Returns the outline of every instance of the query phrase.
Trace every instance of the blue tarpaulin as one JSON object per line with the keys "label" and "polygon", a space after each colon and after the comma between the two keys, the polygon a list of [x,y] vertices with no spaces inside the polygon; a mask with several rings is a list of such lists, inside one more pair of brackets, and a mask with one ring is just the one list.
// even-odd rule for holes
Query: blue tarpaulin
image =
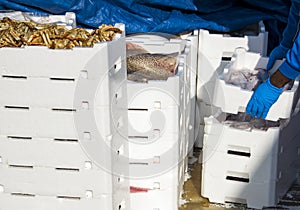
{"label": "blue tarpaulin", "polygon": [[125,23],[127,34],[141,32],[162,32],[176,34],[184,31],[202,28],[226,32],[238,30],[250,24],[256,23],[261,20],[266,21],[266,27],[273,31],[274,40],[279,40],[283,29],[286,23],[290,5],[290,0],[178,0],[174,1],[166,0],[141,0],[137,1],[131,0],[115,0],[111,1],[105,0],[50,0],[46,1],[42,0],[0,0],[0,10],[14,10],[39,13],[42,14],[63,14],[66,12],[74,12],[79,26],[92,28],[97,27],[103,23],[109,24],[120,23]]}

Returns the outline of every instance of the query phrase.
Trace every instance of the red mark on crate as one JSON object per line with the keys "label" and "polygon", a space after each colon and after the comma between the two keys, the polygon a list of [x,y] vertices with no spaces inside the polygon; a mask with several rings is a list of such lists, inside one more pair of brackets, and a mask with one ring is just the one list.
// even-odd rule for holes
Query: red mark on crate
{"label": "red mark on crate", "polygon": [[143,188],[130,186],[130,193],[138,193],[143,192],[147,192],[151,189],[145,188]]}

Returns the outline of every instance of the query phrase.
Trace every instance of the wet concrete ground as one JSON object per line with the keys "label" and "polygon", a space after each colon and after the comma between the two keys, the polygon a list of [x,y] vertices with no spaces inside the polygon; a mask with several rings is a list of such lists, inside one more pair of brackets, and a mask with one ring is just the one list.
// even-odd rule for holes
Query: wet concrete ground
{"label": "wet concrete ground", "polygon": [[[200,192],[201,188],[201,165],[198,161],[189,167],[191,178],[186,181],[184,185],[184,190],[183,199],[187,201],[187,203],[181,206],[178,210],[229,210],[227,209],[234,210],[244,210],[248,208],[242,206],[222,205],[214,204],[210,203],[208,199],[202,197]],[[290,188],[289,192],[284,196],[277,207],[263,208],[266,210],[300,210],[300,178],[298,178],[294,185]],[[198,150],[195,155],[198,157],[200,151]]]}

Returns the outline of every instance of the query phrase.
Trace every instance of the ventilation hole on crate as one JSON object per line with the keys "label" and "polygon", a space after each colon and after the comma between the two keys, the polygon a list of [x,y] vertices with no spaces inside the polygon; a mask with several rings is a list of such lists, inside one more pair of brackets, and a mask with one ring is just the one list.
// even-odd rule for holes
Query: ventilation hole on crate
{"label": "ventilation hole on crate", "polygon": [[80,74],[81,77],[85,79],[88,79],[88,71],[86,70],[82,70]]}
{"label": "ventilation hole on crate", "polygon": [[50,80],[56,81],[71,82],[75,82],[75,79],[73,78],[65,78],[55,77],[51,77]]}
{"label": "ventilation hole on crate", "polygon": [[124,153],[124,145],[120,146],[120,147],[117,152],[118,155],[123,155]]}
{"label": "ventilation hole on crate", "polygon": [[83,135],[84,140],[91,140],[91,133],[89,132],[84,132]]}
{"label": "ventilation hole on crate", "polygon": [[87,101],[82,101],[81,108],[84,110],[89,110],[89,102]]}
{"label": "ventilation hole on crate", "polygon": [[15,79],[27,79],[27,76],[13,75],[2,75],[2,78]]}
{"label": "ventilation hole on crate", "polygon": [[226,176],[226,179],[232,181],[242,182],[249,183],[249,178],[242,177],[230,176]]}
{"label": "ventilation hole on crate", "polygon": [[117,62],[114,64],[114,69],[116,74],[121,68],[122,66],[121,58],[118,58]]}
{"label": "ventilation hole on crate", "polygon": [[128,111],[148,111],[148,109],[140,108],[129,108]]}
{"label": "ventilation hole on crate", "polygon": [[0,165],[3,161],[1,155],[0,157]]}
{"label": "ventilation hole on crate", "polygon": [[227,57],[223,56],[222,59],[222,61],[231,61],[231,57]]}
{"label": "ventilation hole on crate", "polygon": [[86,167],[84,168],[88,170],[92,169],[92,162],[90,161],[86,161],[84,165]]}
{"label": "ventilation hole on crate", "polygon": [[78,139],[74,139],[62,138],[54,138],[54,141],[63,142],[78,142]]}
{"label": "ventilation hole on crate", "polygon": [[68,168],[62,167],[58,167],[56,168],[55,169],[55,170],[62,171],[74,172],[78,172],[81,170],[77,168]]}
{"label": "ventilation hole on crate", "polygon": [[239,156],[250,157],[251,155],[251,153],[239,151],[229,150],[228,149],[227,154]]}
{"label": "ventilation hole on crate", "polygon": [[153,185],[153,189],[160,189],[160,183],[158,182],[154,182]]}
{"label": "ventilation hole on crate", "polygon": [[89,190],[87,190],[86,193],[86,198],[92,198],[93,196],[93,191]]}
{"label": "ventilation hole on crate", "polygon": [[14,164],[10,164],[9,167],[14,168],[30,169],[33,169],[33,165],[24,165]]}
{"label": "ventilation hole on crate", "polygon": [[7,136],[7,139],[10,140],[32,140],[32,137],[26,136]]}
{"label": "ventilation hole on crate", "polygon": [[27,193],[23,193],[15,192],[10,194],[13,196],[27,197],[35,197],[35,194]]}
{"label": "ventilation hole on crate", "polygon": [[77,196],[57,196],[57,199],[61,199],[72,200],[80,200],[81,198]]}
{"label": "ventilation hole on crate", "polygon": [[120,183],[125,181],[123,180],[125,180],[123,176],[121,176],[117,178],[117,181]]}
{"label": "ventilation hole on crate", "polygon": [[52,108],[52,111],[65,112],[76,112],[76,109],[64,108]]}
{"label": "ventilation hole on crate", "polygon": [[118,210],[121,210],[122,208],[121,204],[120,206],[119,204]]}
{"label": "ventilation hole on crate", "polygon": [[160,162],[160,156],[154,156],[153,160],[153,164],[159,164]]}
{"label": "ventilation hole on crate", "polygon": [[161,109],[161,101],[155,101],[154,104],[154,109]]}
{"label": "ventilation hole on crate", "polygon": [[7,109],[16,109],[19,110],[17,109],[22,110],[29,110],[29,107],[27,106],[17,106],[5,105],[7,106],[3,106]]}

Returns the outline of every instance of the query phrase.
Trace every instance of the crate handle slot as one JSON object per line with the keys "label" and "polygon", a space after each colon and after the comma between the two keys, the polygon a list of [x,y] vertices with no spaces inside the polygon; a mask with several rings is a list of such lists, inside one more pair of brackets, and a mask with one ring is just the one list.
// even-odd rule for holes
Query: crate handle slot
{"label": "crate handle slot", "polygon": [[147,136],[128,136],[129,139],[143,139],[148,140],[149,137]]}
{"label": "crate handle slot", "polygon": [[4,108],[9,109],[14,109],[25,110],[29,110],[29,107],[27,106],[19,106],[5,105]]}
{"label": "crate handle slot", "polygon": [[226,180],[241,182],[249,183],[250,181],[249,176],[250,175],[246,173],[232,172],[227,172]]}
{"label": "crate handle slot", "polygon": [[63,196],[57,196],[57,199],[61,199],[74,200],[80,200],[81,198],[77,196],[67,196],[61,195]]}
{"label": "crate handle slot", "polygon": [[251,153],[247,152],[233,150],[229,150],[228,149],[227,154],[233,155],[246,157],[250,157],[251,155]]}
{"label": "crate handle slot", "polygon": [[7,136],[7,139],[10,140],[32,140],[32,137],[26,136]]}
{"label": "crate handle slot", "polygon": [[54,141],[63,142],[79,142],[78,139],[69,139],[65,138],[67,139],[61,138],[54,138]]}
{"label": "crate handle slot", "polygon": [[55,170],[62,171],[76,172],[79,172],[81,170],[77,168],[68,168],[58,167],[56,168],[55,169]]}
{"label": "crate handle slot", "polygon": [[14,168],[18,168],[29,169],[33,169],[33,165],[25,165],[13,164],[9,164],[9,167]]}
{"label": "crate handle slot", "polygon": [[128,164],[133,165],[149,165],[149,163],[141,162],[131,162]]}
{"label": "crate handle slot", "polygon": [[75,79],[73,78],[67,78],[55,77],[51,77],[50,80],[57,81],[73,82],[75,82]]}
{"label": "crate handle slot", "polygon": [[35,194],[28,193],[24,193],[14,192],[16,193],[11,193],[12,196],[16,196],[29,197],[35,197]]}
{"label": "crate handle slot", "polygon": [[76,112],[76,109],[68,108],[52,108],[52,111],[65,112]]}
{"label": "crate handle slot", "polygon": [[23,79],[24,80],[25,79],[26,81],[27,77],[27,76],[13,75],[2,75],[2,78],[13,79]]}
{"label": "crate handle slot", "polygon": [[128,111],[148,111],[148,109],[144,108],[128,108]]}

